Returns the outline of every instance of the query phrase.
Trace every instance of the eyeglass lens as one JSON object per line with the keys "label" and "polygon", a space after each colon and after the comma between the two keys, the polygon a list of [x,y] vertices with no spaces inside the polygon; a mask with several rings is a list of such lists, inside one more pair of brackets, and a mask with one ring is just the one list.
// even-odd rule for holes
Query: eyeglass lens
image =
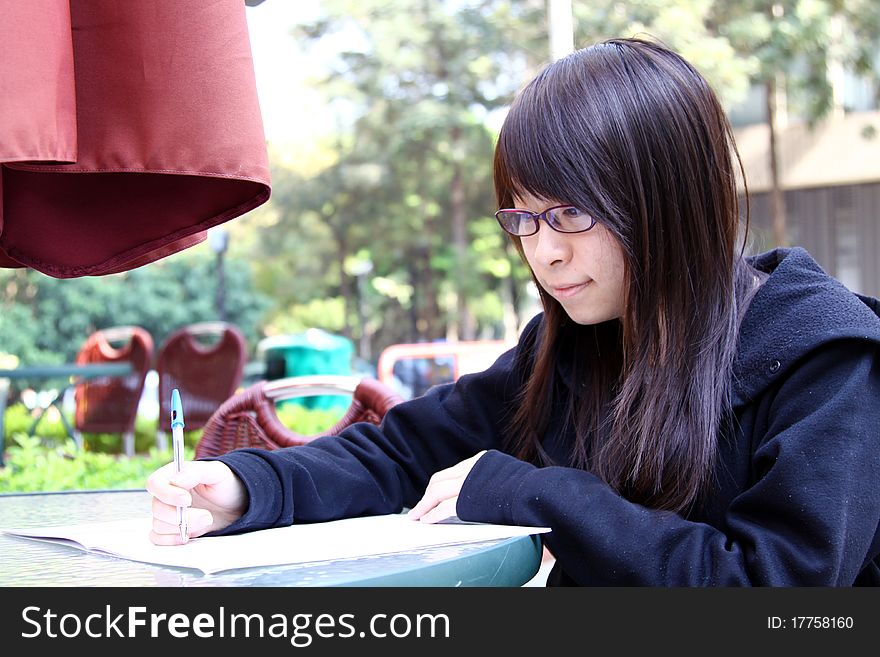
{"label": "eyeglass lens", "polygon": [[550,209],[538,215],[523,210],[501,210],[495,214],[503,229],[514,235],[521,236],[533,235],[537,232],[539,218],[544,218],[551,228],[559,232],[568,233],[582,232],[590,229],[593,225],[594,221],[591,215],[573,206],[563,206]]}

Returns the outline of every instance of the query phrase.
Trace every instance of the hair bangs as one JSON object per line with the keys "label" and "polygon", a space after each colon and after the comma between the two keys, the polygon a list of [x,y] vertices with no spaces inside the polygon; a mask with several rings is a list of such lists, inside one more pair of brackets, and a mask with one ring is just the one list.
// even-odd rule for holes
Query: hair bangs
{"label": "hair bangs", "polygon": [[496,156],[495,168],[496,194],[499,205],[512,205],[515,198],[530,196],[550,200],[569,201],[569,193],[560,183],[560,177],[565,174],[566,166],[565,158],[559,156],[559,149],[554,149],[548,141],[553,139],[552,131],[531,116],[530,109],[521,103],[511,108],[500,136]]}
{"label": "hair bangs", "polygon": [[[517,198],[532,196],[552,202],[572,204],[604,221],[621,214],[613,189],[615,176],[608,170],[607,146],[610,136],[608,132],[616,133],[617,129],[609,123],[601,108],[593,106],[601,101],[584,90],[589,86],[565,66],[566,60],[561,60],[541,73],[520,94],[511,107],[500,134],[495,152],[494,173],[496,196],[499,207],[511,207]],[[569,56],[572,66],[587,54],[585,49]],[[583,116],[591,116],[590,120],[584,123]]]}

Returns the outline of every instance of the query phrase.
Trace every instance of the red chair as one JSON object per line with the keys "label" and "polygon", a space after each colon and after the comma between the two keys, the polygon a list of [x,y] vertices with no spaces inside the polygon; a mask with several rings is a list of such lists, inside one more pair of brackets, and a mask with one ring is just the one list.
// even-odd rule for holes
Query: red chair
{"label": "red chair", "polygon": [[129,456],[134,455],[134,428],[139,403],[143,392],[146,375],[152,365],[153,351],[153,339],[145,329],[135,326],[125,326],[98,330],[89,336],[76,357],[76,364],[115,362],[130,362],[132,367],[132,373],[121,377],[107,377],[91,378],[76,384],[74,390],[76,408],[74,425],[77,443],[82,444],[81,433],[122,433],[124,453]]}
{"label": "red chair", "polygon": [[221,404],[235,393],[241,383],[244,365],[247,359],[247,345],[244,335],[236,326],[223,322],[206,322],[186,326],[175,331],[163,342],[158,352],[156,367],[159,378],[158,388],[160,412],[157,441],[161,449],[167,446],[166,432],[170,432],[170,407],[172,389],[178,389],[181,396],[186,431],[202,428]]}
{"label": "red chair", "polygon": [[[375,379],[335,375],[311,375],[259,382],[230,398],[210,418],[196,447],[196,458],[216,456],[238,448],[253,447],[272,450],[284,447],[302,445],[322,436],[338,434],[344,428],[356,422],[369,422],[378,426],[388,410],[404,400],[401,396]],[[295,397],[346,393],[352,395],[351,404],[341,419],[329,429],[313,435],[298,434],[285,426],[276,414],[275,401]]]}

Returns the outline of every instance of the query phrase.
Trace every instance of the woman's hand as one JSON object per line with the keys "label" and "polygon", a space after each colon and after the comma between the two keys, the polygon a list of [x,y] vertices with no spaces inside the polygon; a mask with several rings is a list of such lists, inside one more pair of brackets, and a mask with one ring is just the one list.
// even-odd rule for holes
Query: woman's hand
{"label": "woman's hand", "polygon": [[185,510],[187,518],[187,536],[193,537],[224,528],[240,517],[248,506],[248,497],[244,485],[227,465],[219,461],[186,461],[180,473],[176,472],[173,462],[151,473],[145,488],[153,495],[152,506],[153,523],[150,538],[155,545],[174,545],[182,543],[177,520],[177,506],[189,507]]}
{"label": "woman's hand", "polygon": [[431,478],[422,499],[409,511],[408,518],[429,523],[435,523],[456,514],[456,505],[461,488],[470,471],[485,451],[484,450],[448,469],[436,472]]}

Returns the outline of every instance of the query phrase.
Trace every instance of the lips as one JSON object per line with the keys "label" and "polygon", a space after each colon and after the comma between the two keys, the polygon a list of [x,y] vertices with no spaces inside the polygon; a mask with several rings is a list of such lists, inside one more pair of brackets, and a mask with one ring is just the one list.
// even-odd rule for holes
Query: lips
{"label": "lips", "polygon": [[571,297],[579,293],[592,283],[592,279],[585,282],[573,284],[565,284],[558,286],[554,286],[550,287],[551,294],[558,299],[562,299]]}

